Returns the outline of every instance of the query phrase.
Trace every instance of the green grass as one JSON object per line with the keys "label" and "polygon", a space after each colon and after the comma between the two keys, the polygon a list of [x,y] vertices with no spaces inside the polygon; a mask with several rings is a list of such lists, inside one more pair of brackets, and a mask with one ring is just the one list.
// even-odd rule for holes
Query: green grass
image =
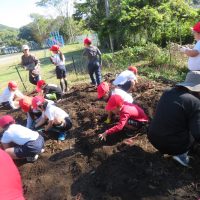
{"label": "green grass", "polygon": [[[2,63],[2,61],[0,66],[1,70],[0,79],[0,91],[2,91],[7,85],[8,81],[13,80],[17,81],[21,90],[24,91],[24,89],[19,77],[15,68],[16,65],[24,82],[29,92],[33,90],[35,86],[29,83],[28,76],[28,72],[18,65],[19,64],[21,59],[22,53],[15,56],[14,55],[14,59],[10,59]],[[77,75],[75,74],[72,62],[72,56],[74,57],[75,65],[77,61],[81,59],[81,54],[83,50],[83,46],[79,44],[76,44],[72,45],[67,45],[61,48],[61,50],[64,54],[66,59],[66,65],[69,72],[68,75],[68,81],[71,86],[75,83],[84,82],[82,81],[87,81],[88,77],[83,71],[79,72]],[[56,78],[55,71],[55,66],[50,62],[49,58],[51,55],[51,51],[50,53],[49,49],[45,49],[45,50],[34,51],[30,53],[34,54],[38,59],[39,57],[41,64],[41,71],[42,79],[43,79],[47,81],[47,83],[52,83],[59,84],[59,82]],[[84,59],[83,63],[84,63],[83,69],[84,67],[84,71],[86,71],[86,64]]]}

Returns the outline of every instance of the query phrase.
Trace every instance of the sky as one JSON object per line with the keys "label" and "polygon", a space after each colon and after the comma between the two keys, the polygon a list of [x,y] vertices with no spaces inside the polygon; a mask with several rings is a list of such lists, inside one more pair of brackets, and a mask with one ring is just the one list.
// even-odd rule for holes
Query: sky
{"label": "sky", "polygon": [[5,25],[10,27],[19,28],[31,22],[30,14],[33,13],[37,13],[42,15],[51,14],[42,8],[36,6],[35,3],[39,0],[0,0],[0,24]]}

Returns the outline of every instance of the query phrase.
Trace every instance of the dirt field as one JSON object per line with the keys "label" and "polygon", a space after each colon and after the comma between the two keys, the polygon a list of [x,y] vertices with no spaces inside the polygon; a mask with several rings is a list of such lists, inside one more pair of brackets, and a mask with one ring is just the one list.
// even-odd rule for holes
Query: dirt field
{"label": "dirt field", "polygon": [[[198,200],[200,197],[200,159],[196,154],[192,163],[192,169],[186,169],[175,162],[170,158],[164,158],[148,141],[146,137],[146,127],[136,133],[144,133],[136,138],[132,146],[125,145],[124,141],[127,137],[124,131],[109,138],[107,142],[101,142],[97,135],[107,129],[111,125],[107,125],[103,122],[106,117],[104,109],[105,103],[97,100],[96,90],[88,85],[77,85],[72,88],[64,101],[58,105],[69,112],[73,122],[73,127],[66,141],[60,144],[50,135],[46,140],[45,153],[43,153],[36,163],[17,163],[22,177],[25,197],[29,200],[184,200]],[[171,85],[161,82],[154,82],[142,79],[139,79],[139,85],[133,95],[137,103],[141,105],[151,118],[155,110],[156,105],[163,90]],[[18,111],[13,113],[19,123],[25,123],[25,115]],[[1,114],[5,113],[1,110]]]}

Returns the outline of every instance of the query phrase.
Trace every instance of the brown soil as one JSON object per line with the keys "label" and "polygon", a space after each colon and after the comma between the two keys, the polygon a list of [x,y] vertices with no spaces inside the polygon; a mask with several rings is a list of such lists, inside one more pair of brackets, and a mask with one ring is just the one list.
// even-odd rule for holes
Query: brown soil
{"label": "brown soil", "polygon": [[[29,200],[136,200],[190,200],[197,200],[200,196],[200,174],[199,170],[200,160],[195,154],[191,169],[186,169],[175,162],[170,158],[164,158],[147,140],[145,128],[138,131],[139,135],[131,146],[125,145],[123,141],[127,138],[125,132],[118,133],[109,138],[107,142],[101,142],[98,138],[98,134],[102,132],[112,125],[107,125],[103,122],[106,117],[105,108],[105,102],[97,100],[97,96],[95,88],[85,84],[74,86],[63,102],[59,103],[59,106],[69,112],[73,122],[73,127],[66,141],[60,144],[50,136],[46,140],[45,151],[35,163],[27,163],[17,162],[22,177],[25,197]],[[140,77],[138,86],[134,94],[137,103],[141,105],[149,116],[152,117],[155,110],[156,105],[163,90],[170,86],[169,84],[141,79]],[[12,113],[19,123],[25,123],[25,115],[18,111]],[[1,114],[6,113],[1,110]]]}

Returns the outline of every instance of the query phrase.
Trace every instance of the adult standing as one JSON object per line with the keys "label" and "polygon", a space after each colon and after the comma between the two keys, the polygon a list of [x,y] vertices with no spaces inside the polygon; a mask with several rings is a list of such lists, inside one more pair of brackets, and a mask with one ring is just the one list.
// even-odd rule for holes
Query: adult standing
{"label": "adult standing", "polygon": [[21,59],[21,63],[24,68],[29,71],[29,79],[30,83],[35,84],[33,85],[37,85],[37,82],[41,79],[40,74],[40,63],[39,61],[34,55],[30,54],[29,47],[28,45],[23,45],[22,48],[24,55],[22,55]]}
{"label": "adult standing", "polygon": [[[88,63],[88,70],[90,77],[92,86],[93,85],[99,85],[101,82],[101,64],[102,66],[101,54],[100,50],[95,46],[91,45],[92,44],[92,40],[89,38],[85,38],[84,40],[84,44],[85,48],[83,54],[83,56],[87,56],[89,62]],[[94,75],[94,73],[96,78],[95,80]]]}
{"label": "adult standing", "polygon": [[158,149],[161,153],[166,154],[172,155],[174,159],[184,166],[189,166],[189,159],[188,152],[196,141],[198,144],[200,141],[200,102],[199,98],[200,90],[200,71],[190,71],[187,75],[185,81],[176,85],[177,86],[164,92],[159,101],[157,107],[156,112],[149,129],[148,137],[153,146]]}
{"label": "adult standing", "polygon": [[23,196],[23,192],[22,187],[21,178],[18,170],[11,158],[6,152],[0,149],[0,175],[1,179],[0,184],[0,199],[3,200],[25,200]]}
{"label": "adult standing", "polygon": [[188,56],[188,69],[191,71],[196,71],[200,70],[200,22],[196,23],[192,28],[192,30],[194,37],[194,39],[197,41],[193,49],[191,49],[187,47],[181,47],[180,50],[182,52]]}

